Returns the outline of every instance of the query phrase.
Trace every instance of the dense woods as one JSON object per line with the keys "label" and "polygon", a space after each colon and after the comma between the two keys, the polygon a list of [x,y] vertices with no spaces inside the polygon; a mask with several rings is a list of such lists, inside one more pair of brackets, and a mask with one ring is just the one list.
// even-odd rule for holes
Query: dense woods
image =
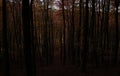
{"label": "dense woods", "polygon": [[85,72],[90,68],[113,67],[118,67],[120,64],[120,39],[119,35],[120,31],[119,22],[120,24],[120,18],[119,14],[120,10],[120,4],[119,0],[2,0],[0,3],[0,15],[2,19],[0,19],[0,68],[0,75],[3,76],[19,76],[23,75],[24,76],[39,76],[40,68],[47,67],[75,67],[80,69],[80,72]]}

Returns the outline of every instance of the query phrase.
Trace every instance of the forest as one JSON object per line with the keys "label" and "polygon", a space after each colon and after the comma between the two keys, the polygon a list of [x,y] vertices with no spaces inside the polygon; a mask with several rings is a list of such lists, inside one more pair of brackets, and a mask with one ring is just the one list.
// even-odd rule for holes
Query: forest
{"label": "forest", "polygon": [[119,76],[120,64],[120,36],[119,38],[120,28],[120,0],[0,0],[0,57],[0,76],[76,76],[115,76]]}

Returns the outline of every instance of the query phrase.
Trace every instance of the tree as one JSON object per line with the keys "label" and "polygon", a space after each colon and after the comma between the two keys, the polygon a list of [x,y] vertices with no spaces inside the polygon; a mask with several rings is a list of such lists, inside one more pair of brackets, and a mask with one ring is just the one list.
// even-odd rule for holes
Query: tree
{"label": "tree", "polygon": [[71,53],[72,60],[71,58],[72,64],[75,64],[75,55],[76,51],[74,47],[74,38],[75,26],[74,17],[75,13],[74,15],[75,9],[75,0],[73,0],[72,3],[72,10],[71,14],[72,12],[71,17],[71,22],[69,31],[70,35],[69,34],[70,40],[69,50]]}
{"label": "tree", "polygon": [[96,25],[96,19],[95,6],[95,0],[92,0],[92,14],[91,18],[90,27],[91,31],[90,29],[91,35],[90,33],[91,37],[90,36],[91,40],[91,43],[89,43],[93,45],[92,46],[90,49],[92,49],[92,58],[95,63],[96,61],[96,66],[98,63],[97,50],[96,51],[97,45],[97,36],[96,38],[97,34],[96,35],[97,31],[96,28],[98,28]]}
{"label": "tree", "polygon": [[30,21],[31,17],[30,10],[33,8],[30,8],[29,4],[29,0],[22,0],[22,13],[23,27],[23,46],[25,57],[25,61],[27,72],[27,76],[35,76],[35,72],[34,69],[35,71],[33,56],[34,52],[33,54],[34,51],[32,47],[33,47],[33,42],[32,38],[33,40],[31,30],[32,29],[30,25]]}
{"label": "tree", "polygon": [[77,39],[78,43],[77,50],[77,61],[79,67],[80,65],[80,57],[81,45],[81,32],[82,20],[82,7],[81,3],[82,5],[82,0],[79,0],[79,22],[78,26]]}
{"label": "tree", "polygon": [[82,58],[82,68],[84,72],[86,69],[87,64],[87,60],[88,54],[87,56],[88,50],[88,28],[89,22],[88,24],[89,20],[89,13],[88,2],[90,1],[86,0],[85,5],[86,3],[85,12],[85,18],[83,28],[83,34],[84,40],[83,41],[83,45]]}
{"label": "tree", "polygon": [[7,32],[8,34],[7,29],[7,18],[6,5],[6,0],[2,0],[2,13],[3,25],[2,29],[3,33],[2,36],[3,34],[2,38],[3,37],[2,41],[3,39],[3,48],[5,52],[5,69],[6,71],[5,76],[10,76],[9,62],[9,54],[8,43],[8,39]]}
{"label": "tree", "polygon": [[119,2],[118,1],[120,0],[115,0],[115,9],[116,7],[115,16],[115,22],[116,32],[116,36],[115,47],[114,58],[114,62],[113,60],[115,67],[117,65],[118,61],[118,56],[119,44],[119,30],[118,17],[118,10]]}
{"label": "tree", "polygon": [[66,28],[65,19],[65,15],[64,4],[64,0],[62,0],[62,14],[63,20],[64,32],[64,52],[62,53],[63,55],[63,64],[67,63],[66,62]]}

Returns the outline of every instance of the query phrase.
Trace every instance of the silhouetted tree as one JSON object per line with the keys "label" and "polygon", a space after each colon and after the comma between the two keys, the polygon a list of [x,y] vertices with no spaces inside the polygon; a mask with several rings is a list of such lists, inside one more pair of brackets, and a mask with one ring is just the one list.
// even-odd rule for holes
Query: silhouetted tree
{"label": "silhouetted tree", "polygon": [[75,0],[73,0],[72,3],[72,10],[71,14],[72,12],[71,18],[71,22],[69,32],[70,30],[70,37],[69,35],[70,39],[70,45],[69,50],[71,53],[72,60],[71,58],[72,64],[75,64],[75,59],[76,53],[75,55],[76,51],[74,47],[74,36],[75,28],[75,24],[74,20],[75,22],[74,17],[75,13],[74,15],[75,11]]}
{"label": "silhouetted tree", "polygon": [[22,0],[22,13],[23,27],[23,48],[25,56],[25,61],[27,72],[27,76],[35,76],[35,70],[34,72],[35,68],[34,66],[33,62],[34,64],[33,55],[34,54],[33,51],[34,51],[32,47],[33,47],[33,42],[32,38],[33,40],[31,30],[32,29],[30,25],[31,13],[33,13],[29,10],[33,8],[30,8],[29,1],[30,0]]}
{"label": "silhouetted tree", "polygon": [[97,41],[96,36],[97,31],[96,30],[97,26],[96,25],[96,20],[95,22],[96,18],[95,7],[95,0],[92,0],[92,9],[91,22],[90,26],[91,32],[91,43],[89,44],[92,44],[92,47],[89,48],[92,49],[92,55],[93,57],[92,58],[95,63],[96,61],[96,64],[98,64],[97,61],[97,51],[96,53],[97,49],[96,51],[97,45],[96,39]]}
{"label": "silhouetted tree", "polygon": [[119,30],[118,17],[118,13],[119,15],[118,10],[119,2],[118,1],[120,0],[115,0],[115,9],[116,7],[115,16],[115,21],[116,33],[116,39],[115,44],[115,48],[114,52],[115,50],[114,55],[114,62],[113,60],[115,67],[118,63],[118,56],[119,44]]}
{"label": "silhouetted tree", "polygon": [[82,20],[82,5],[81,4],[83,3],[82,0],[79,0],[79,26],[78,24],[79,28],[78,26],[77,39],[78,43],[77,48],[76,52],[77,50],[77,61],[79,67],[80,65],[80,57],[81,45],[81,32]]}
{"label": "silhouetted tree", "polygon": [[64,32],[63,30],[64,37],[63,35],[64,39],[63,37],[64,41],[64,50],[62,54],[63,54],[63,64],[67,63],[66,62],[66,29],[65,16],[65,8],[64,10],[65,3],[64,5],[64,0],[62,0],[62,14],[63,20]]}
{"label": "silhouetted tree", "polygon": [[2,29],[3,35],[2,33],[3,37],[2,35],[3,39],[2,38],[3,42],[3,48],[5,52],[5,76],[10,76],[10,72],[9,63],[9,54],[8,41],[8,32],[7,27],[8,29],[7,22],[7,17],[6,4],[6,0],[2,0],[2,16],[3,24]]}
{"label": "silhouetted tree", "polygon": [[85,10],[85,16],[83,28],[83,35],[84,41],[83,39],[83,44],[82,57],[82,67],[83,71],[85,71],[87,66],[87,62],[88,52],[89,48],[88,47],[88,32],[89,18],[89,13],[88,2],[90,1],[86,0],[85,5],[86,5]]}

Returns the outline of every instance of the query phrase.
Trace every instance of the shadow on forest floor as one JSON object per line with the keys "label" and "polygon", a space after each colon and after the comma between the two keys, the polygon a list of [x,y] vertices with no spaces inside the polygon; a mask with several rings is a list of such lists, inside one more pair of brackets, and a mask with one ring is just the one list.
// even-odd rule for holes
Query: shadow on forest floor
{"label": "shadow on forest floor", "polygon": [[[36,73],[37,75],[35,76],[120,76],[120,67],[103,68],[104,67],[100,68],[88,68],[86,72],[81,72],[81,69],[77,67],[71,67],[67,66],[69,67],[63,66],[50,66],[46,67],[42,67],[38,68],[37,66],[37,72]],[[11,76],[26,76],[26,74],[24,73],[26,73],[25,69],[17,69],[13,68],[15,69],[11,69]],[[2,73],[0,76],[4,76]]]}

